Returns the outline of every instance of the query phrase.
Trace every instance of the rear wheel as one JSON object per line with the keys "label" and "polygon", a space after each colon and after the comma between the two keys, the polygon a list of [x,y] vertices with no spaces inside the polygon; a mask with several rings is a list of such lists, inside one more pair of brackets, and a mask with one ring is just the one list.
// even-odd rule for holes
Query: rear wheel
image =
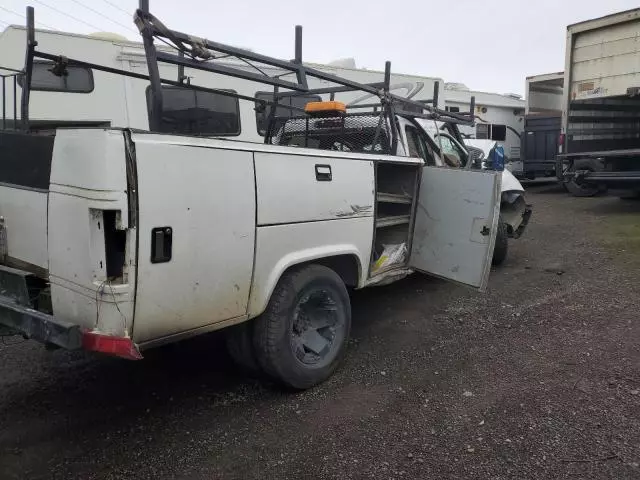
{"label": "rear wheel", "polygon": [[332,269],[318,265],[310,265],[286,272],[276,286],[266,311],[257,319],[254,332],[254,346],[258,362],[264,372],[283,385],[295,389],[304,389],[309,388],[327,379],[335,370],[345,354],[351,325],[351,312],[349,296],[344,282]]}
{"label": "rear wheel", "polygon": [[[563,182],[567,191],[576,197],[589,197],[594,196],[606,190],[605,188],[597,184],[577,183],[573,177],[571,180]],[[571,171],[585,171],[594,172],[602,169],[598,164],[586,159],[574,161]]]}
{"label": "rear wheel", "polygon": [[253,346],[253,338],[252,334],[253,320],[250,320],[238,325],[226,329],[225,336],[227,350],[234,361],[241,369],[250,374],[257,374],[261,371],[256,358]]}
{"label": "rear wheel", "polygon": [[586,184],[578,184],[573,179],[564,183],[567,191],[576,197],[589,197],[594,196],[599,193],[601,189],[598,185]]}

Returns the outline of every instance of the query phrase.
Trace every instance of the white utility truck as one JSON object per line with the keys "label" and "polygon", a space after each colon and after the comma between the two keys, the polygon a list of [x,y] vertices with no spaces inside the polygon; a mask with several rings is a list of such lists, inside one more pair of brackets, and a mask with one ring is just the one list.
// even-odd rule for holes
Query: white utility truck
{"label": "white utility truck", "polygon": [[[23,335],[54,347],[101,352],[137,360],[145,349],[228,326],[230,351],[238,361],[289,387],[303,390],[325,380],[337,367],[347,347],[351,318],[348,289],[385,284],[417,271],[483,289],[487,286],[500,209],[500,175],[494,171],[425,167],[421,157],[389,155],[398,141],[398,128],[387,120],[398,101],[426,118],[448,115],[436,107],[396,97],[388,91],[390,66],[382,87],[356,83],[304,66],[301,60],[301,29],[297,28],[295,61],[283,61],[170,30],[149,13],[144,1],[134,17],[144,41],[149,70],[150,132],[108,127],[30,129],[28,107],[34,58],[53,61],[52,70],[64,80],[67,69],[88,63],[36,50],[32,8],[27,9],[27,54],[22,76],[21,131],[0,133],[0,325],[6,333]],[[259,81],[278,89],[314,94],[358,89],[375,95],[381,104],[375,137],[355,151],[251,143],[183,134],[203,122],[221,120],[208,109],[178,112],[165,108],[162,84],[168,82],[186,95],[234,94],[192,84],[177,84],[159,76],[160,62]],[[257,65],[273,65],[288,75],[271,76],[215,64],[218,55],[232,55]],[[306,125],[330,121],[344,107],[336,102],[310,102],[304,109]],[[163,39],[175,46],[177,53],[158,52],[153,38]],[[335,85],[312,91],[306,77],[320,78]],[[92,68],[128,77],[133,73],[91,63]],[[265,105],[275,113],[279,103],[264,100]],[[452,121],[472,118],[457,113]]]}
{"label": "white utility truck", "polygon": [[567,26],[567,33],[561,141],[556,170],[559,178],[574,196],[591,196],[608,189],[628,191],[640,194],[640,45],[638,33],[640,29],[640,8]]}

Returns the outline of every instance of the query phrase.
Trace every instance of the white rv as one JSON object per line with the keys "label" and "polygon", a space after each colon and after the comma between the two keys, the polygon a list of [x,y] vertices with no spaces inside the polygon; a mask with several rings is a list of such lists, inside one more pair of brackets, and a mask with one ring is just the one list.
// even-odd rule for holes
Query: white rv
{"label": "white rv", "polygon": [[444,91],[445,101],[445,109],[453,112],[468,111],[470,107],[470,102],[472,95],[476,100],[475,107],[476,125],[472,127],[461,126],[460,131],[468,139],[484,139],[499,142],[504,148],[505,153],[510,163],[508,167],[513,173],[518,174],[522,169],[520,150],[520,135],[523,129],[523,123],[525,104],[524,100],[517,94],[500,94],[469,90],[464,84],[456,83],[446,83]]}
{"label": "white rv", "polygon": [[[46,62],[37,62],[34,71],[34,84],[30,105],[30,117],[33,125],[64,121],[73,124],[92,124],[147,129],[149,112],[147,98],[148,80],[120,77],[92,69],[72,68],[68,78],[69,85],[48,85],[52,78],[46,71],[50,65]],[[142,43],[115,38],[112,34],[83,35],[45,30],[36,30],[36,38],[42,51],[57,54],[64,51],[66,56],[89,62],[147,75],[147,65]],[[226,122],[228,137],[246,141],[262,143],[267,113],[257,111],[250,102],[240,102],[229,97],[216,96],[217,110],[224,104],[228,118],[220,120]],[[187,68],[183,74],[193,83],[261,99],[270,99],[273,93],[260,83],[217,74],[207,74]],[[399,96],[423,101],[432,99],[435,83],[445,84],[442,79],[392,73],[390,91]],[[9,26],[0,35],[0,66],[18,70],[23,69],[26,31],[23,26]],[[382,82],[384,73],[380,71],[358,69],[341,66],[306,64],[324,71],[362,84]],[[342,93],[338,99],[348,104],[372,102],[372,95],[361,92]],[[176,81],[178,77],[178,68],[172,65],[160,65],[161,77]],[[292,97],[293,106],[303,107],[307,101],[321,98]],[[310,88],[319,88],[330,83],[310,77]],[[246,64],[227,60],[228,64],[238,68],[253,69]],[[12,89],[8,88],[5,100],[8,106],[13,104]],[[71,102],[65,92],[77,92],[77,96]],[[274,68],[259,67],[271,74],[278,73]],[[167,88],[167,96],[182,94]],[[439,106],[444,107],[444,99],[440,96]],[[18,104],[21,89],[18,84]],[[43,83],[38,87],[39,80]]]}

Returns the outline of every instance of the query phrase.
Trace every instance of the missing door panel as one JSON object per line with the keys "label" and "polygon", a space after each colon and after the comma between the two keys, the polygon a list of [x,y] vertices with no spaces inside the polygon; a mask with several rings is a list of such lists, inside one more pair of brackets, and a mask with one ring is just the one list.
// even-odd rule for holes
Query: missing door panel
{"label": "missing door panel", "polygon": [[112,210],[103,210],[103,216],[104,230],[105,252],[106,274],[107,278],[114,279],[123,277],[125,260],[126,244],[126,230],[117,230],[117,217],[119,212]]}

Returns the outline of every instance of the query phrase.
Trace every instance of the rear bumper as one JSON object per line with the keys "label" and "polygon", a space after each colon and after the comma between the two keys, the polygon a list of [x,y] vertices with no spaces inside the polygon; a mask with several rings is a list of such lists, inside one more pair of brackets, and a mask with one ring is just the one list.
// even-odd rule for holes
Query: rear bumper
{"label": "rear bumper", "polygon": [[0,266],[0,335],[21,335],[26,338],[69,350],[81,349],[98,352],[133,360],[137,360],[142,358],[138,347],[128,335],[121,337],[105,334],[97,330],[90,330],[79,325],[58,320],[52,315],[35,309],[34,293],[37,289],[38,283],[41,287],[44,281],[30,273],[4,266]]}
{"label": "rear bumper", "polygon": [[55,320],[52,316],[19,304],[15,299],[0,294],[0,326],[4,327],[6,333],[13,333],[48,344],[67,349],[77,349],[82,348],[82,332],[79,326]]}
{"label": "rear bumper", "polygon": [[29,272],[0,265],[0,331],[6,334],[16,334],[48,344],[68,349],[77,349],[82,347],[82,333],[79,326],[57,320],[51,315],[35,309],[33,297],[37,296],[37,292],[46,282]]}

